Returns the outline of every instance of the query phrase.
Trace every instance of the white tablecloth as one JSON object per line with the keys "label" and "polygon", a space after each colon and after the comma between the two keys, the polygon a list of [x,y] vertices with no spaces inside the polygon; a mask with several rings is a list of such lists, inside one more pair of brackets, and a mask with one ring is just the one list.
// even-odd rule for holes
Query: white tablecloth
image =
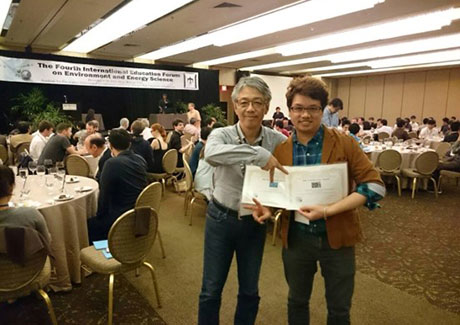
{"label": "white tablecloth", "polygon": [[[53,189],[54,193],[49,194],[48,189],[44,185],[44,180],[39,178],[39,176],[29,176],[26,184],[30,191],[27,198],[21,202],[20,197],[20,193],[23,182],[22,178],[16,177],[16,186],[12,200],[15,204],[22,204],[26,205],[41,204],[36,208],[44,217],[52,238],[51,246],[52,254],[56,258],[51,260],[55,273],[52,277],[50,285],[53,290],[58,291],[67,291],[72,289],[72,282],[77,283],[81,283],[80,268],[80,250],[85,247],[89,246],[87,226],[87,218],[96,214],[97,206],[98,183],[91,179],[83,177],[78,177],[78,182],[71,184],[66,184],[65,189],[66,193],[74,197],[71,200],[59,202],[52,201],[53,197],[56,197],[59,193],[62,182],[57,180]],[[75,189],[84,186],[88,186],[92,188],[89,192],[77,193]],[[52,177],[48,175],[44,177]]]}

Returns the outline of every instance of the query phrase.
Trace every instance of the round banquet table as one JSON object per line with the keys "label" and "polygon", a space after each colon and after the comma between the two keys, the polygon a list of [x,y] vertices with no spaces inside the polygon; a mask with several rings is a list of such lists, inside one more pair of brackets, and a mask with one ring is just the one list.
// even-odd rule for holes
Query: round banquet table
{"label": "round banquet table", "polygon": [[[87,218],[95,215],[97,208],[97,197],[99,190],[98,183],[92,179],[78,176],[73,183],[69,183],[71,176],[66,176],[65,192],[73,198],[65,201],[56,201],[52,199],[58,196],[63,182],[55,179],[52,194],[45,185],[45,177],[54,178],[49,174],[42,178],[34,175],[27,177],[26,188],[30,190],[27,197],[20,198],[20,194],[24,181],[16,175],[16,185],[11,202],[18,206],[28,206],[37,207],[38,211],[43,215],[51,235],[51,252],[55,258],[51,260],[54,272],[51,277],[50,286],[54,291],[68,291],[72,289],[72,282],[81,283],[80,266],[80,250],[89,245],[87,226]],[[87,187],[85,192],[79,192],[75,190],[83,186]]]}

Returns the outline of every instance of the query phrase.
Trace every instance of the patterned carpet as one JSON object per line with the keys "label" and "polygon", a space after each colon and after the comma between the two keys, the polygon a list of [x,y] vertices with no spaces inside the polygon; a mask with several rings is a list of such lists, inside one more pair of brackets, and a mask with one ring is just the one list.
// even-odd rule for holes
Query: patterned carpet
{"label": "patterned carpet", "polygon": [[[93,274],[85,279],[84,285],[74,288],[70,293],[49,293],[55,312],[58,324],[76,324],[80,325],[101,324],[107,324],[108,276]],[[114,324],[139,324],[162,325],[166,324],[156,312],[129,282],[122,276],[116,276],[114,288],[114,309],[113,320]],[[47,311],[45,303],[33,294],[25,298],[21,298],[12,304],[0,303],[0,324],[29,324],[51,324]]]}
{"label": "patterned carpet", "polygon": [[424,191],[418,191],[414,200],[410,199],[410,192],[405,190],[399,198],[395,191],[390,188],[387,197],[381,201],[382,208],[371,212],[364,209],[360,210],[365,240],[361,245],[357,245],[357,264],[358,270],[411,294],[422,296],[431,303],[441,308],[460,314],[460,238],[459,234],[460,224],[460,188],[451,183],[443,186],[443,194],[436,200],[434,195]]}

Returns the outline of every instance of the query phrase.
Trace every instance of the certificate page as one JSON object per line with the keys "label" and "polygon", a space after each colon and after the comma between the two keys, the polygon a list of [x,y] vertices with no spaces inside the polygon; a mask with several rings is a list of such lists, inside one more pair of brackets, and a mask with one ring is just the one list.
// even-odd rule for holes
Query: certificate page
{"label": "certificate page", "polygon": [[242,199],[242,203],[253,203],[252,198],[256,198],[265,206],[277,207],[292,210],[296,210],[305,205],[322,204],[328,204],[336,202],[348,195],[348,188],[347,163],[339,163],[337,164],[301,166],[285,166],[290,175],[286,175],[278,170],[275,170],[274,182],[270,183],[269,178],[269,173],[256,166],[247,166],[246,171],[243,188]]}

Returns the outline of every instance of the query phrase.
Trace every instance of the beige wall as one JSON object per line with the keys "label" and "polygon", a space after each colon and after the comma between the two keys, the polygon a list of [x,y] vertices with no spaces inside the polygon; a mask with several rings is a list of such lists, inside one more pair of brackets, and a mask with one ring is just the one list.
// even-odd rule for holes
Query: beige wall
{"label": "beige wall", "polygon": [[391,126],[397,117],[408,117],[415,114],[420,121],[423,117],[433,116],[439,126],[443,117],[455,116],[460,118],[460,68],[410,72],[363,76],[336,79],[331,82],[331,98],[338,97],[344,101],[344,109],[341,113],[341,116],[355,117],[364,116],[365,118],[372,117],[378,118],[382,117],[387,119]]}

